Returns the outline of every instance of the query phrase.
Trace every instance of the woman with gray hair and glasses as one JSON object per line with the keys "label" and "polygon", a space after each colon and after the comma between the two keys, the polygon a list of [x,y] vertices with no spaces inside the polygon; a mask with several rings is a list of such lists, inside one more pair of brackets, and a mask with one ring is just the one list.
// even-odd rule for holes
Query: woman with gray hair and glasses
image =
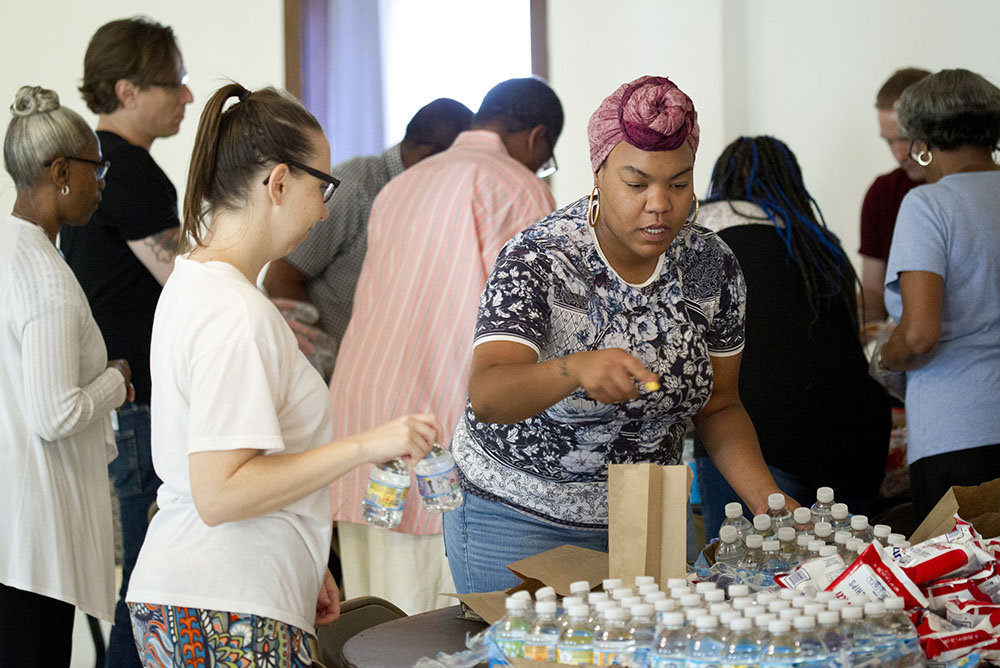
{"label": "woman with gray hair and glasses", "polygon": [[911,156],[923,169],[927,184],[910,191],[900,207],[888,262],[885,298],[888,312],[899,325],[872,361],[883,369],[905,374],[909,459],[915,515],[921,521],[951,485],[972,485],[1000,477],[1000,270],[1000,170],[992,157],[1000,142],[1000,90],[977,73],[958,69],[940,71],[907,88],[896,104],[900,127],[911,139]]}
{"label": "woman with gray hair and glasses", "polygon": [[108,361],[104,342],[79,284],[54,245],[61,225],[85,226],[99,203],[108,163],[103,162],[98,138],[78,114],[60,106],[56,92],[26,85],[17,92],[3,146],[4,164],[18,191],[12,214],[0,223],[0,537],[0,666],[69,666],[71,654],[74,608],[109,621],[113,619],[115,581],[111,505],[107,465],[116,453],[108,414],[131,394],[129,365],[123,360]]}

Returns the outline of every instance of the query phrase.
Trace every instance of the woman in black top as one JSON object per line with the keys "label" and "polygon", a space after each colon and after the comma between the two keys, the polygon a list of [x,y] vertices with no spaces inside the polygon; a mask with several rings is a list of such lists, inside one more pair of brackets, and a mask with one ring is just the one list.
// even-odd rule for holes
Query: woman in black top
{"label": "woman in black top", "polygon": [[[713,169],[708,201],[702,205],[699,223],[718,233],[738,258],[747,284],[746,340],[738,391],[757,432],[763,455],[781,489],[808,505],[819,486],[833,486],[838,501],[846,502],[853,513],[873,512],[884,470],[891,426],[890,404],[883,390],[869,376],[859,336],[856,302],[857,276],[837,238],[827,228],[819,210],[804,185],[797,159],[784,143],[772,137],[740,137],[725,149]],[[698,444],[696,448],[699,489],[708,537],[717,535],[726,503],[739,500]]]}

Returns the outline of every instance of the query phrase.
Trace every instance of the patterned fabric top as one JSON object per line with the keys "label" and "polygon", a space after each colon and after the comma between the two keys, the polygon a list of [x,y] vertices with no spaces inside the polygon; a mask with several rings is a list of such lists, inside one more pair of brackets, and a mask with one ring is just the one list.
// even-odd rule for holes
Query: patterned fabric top
{"label": "patterned fabric top", "polygon": [[469,405],[451,446],[468,491],[498,500],[559,524],[587,528],[604,528],[607,523],[607,464],[632,462],[679,463],[685,420],[698,412],[711,396],[713,377],[710,356],[730,356],[742,351],[744,336],[745,287],[736,258],[715,234],[696,226],[682,229],[648,281],[640,286],[626,283],[608,264],[586,219],[586,197],[540,221],[505,245],[480,301],[475,344],[499,340],[520,342],[536,350],[541,362],[580,351],[618,347],[629,351],[661,378],[661,390],[612,406],[589,399],[581,388],[538,415],[513,425],[479,423]]}

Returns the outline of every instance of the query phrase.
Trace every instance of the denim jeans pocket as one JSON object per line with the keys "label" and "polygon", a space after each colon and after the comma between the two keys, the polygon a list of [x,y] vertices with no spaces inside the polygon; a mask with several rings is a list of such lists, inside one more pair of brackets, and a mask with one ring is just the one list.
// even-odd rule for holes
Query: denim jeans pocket
{"label": "denim jeans pocket", "polygon": [[133,496],[142,492],[142,477],[139,466],[139,458],[137,438],[134,430],[123,431],[121,430],[116,433],[116,443],[119,455],[109,464],[109,474],[113,477],[115,490],[118,496]]}

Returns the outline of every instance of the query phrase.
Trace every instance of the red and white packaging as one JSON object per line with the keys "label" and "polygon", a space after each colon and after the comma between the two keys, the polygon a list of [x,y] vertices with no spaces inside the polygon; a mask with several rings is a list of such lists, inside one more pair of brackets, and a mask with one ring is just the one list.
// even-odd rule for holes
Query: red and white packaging
{"label": "red and white packaging", "polygon": [[[959,628],[981,628],[993,633],[1000,625],[1000,604],[990,603],[983,603],[979,601],[969,601],[947,601],[945,611],[947,620]],[[980,627],[985,622],[987,623]]]}
{"label": "red and white packaging", "polygon": [[927,539],[919,545],[923,545],[943,543],[966,542],[973,540],[979,540],[983,538],[975,529],[971,523],[964,520],[956,514],[954,515],[955,523],[955,527],[947,533]]}
{"label": "red and white packaging", "polygon": [[928,600],[928,608],[939,613],[944,613],[947,603],[951,602],[966,601],[985,603],[992,603],[990,597],[984,594],[977,585],[968,578],[957,578],[937,581],[919,587]]}
{"label": "red and white packaging", "polygon": [[945,618],[927,610],[917,610],[909,616],[917,631],[919,636],[923,636],[945,632],[956,632],[961,630],[960,628]]}
{"label": "red and white packaging", "polygon": [[1000,560],[1000,538],[994,538],[990,539],[983,539],[980,544],[983,550],[992,555],[995,560]]}
{"label": "red and white packaging", "polygon": [[780,587],[802,592],[810,596],[824,590],[830,585],[844,572],[846,565],[843,559],[838,553],[829,557],[822,557],[810,559],[800,564],[787,573],[776,574],[773,579]]}
{"label": "red and white packaging", "polygon": [[981,570],[995,559],[980,548],[976,540],[962,543],[923,543],[907,548],[891,547],[892,559],[914,583],[922,584],[946,577],[967,576]]}
{"label": "red and white packaging", "polygon": [[832,591],[836,597],[853,602],[861,602],[867,599],[880,600],[893,596],[903,597],[906,608],[919,607],[927,607],[928,602],[920,590],[899,566],[890,559],[884,549],[876,542],[872,542],[849,567],[826,588],[826,591]]}
{"label": "red and white packaging", "polygon": [[935,633],[920,637],[919,642],[926,655],[927,659],[939,662],[945,662],[958,659],[974,651],[988,651],[1000,649],[1000,640],[984,630],[974,629]]}

